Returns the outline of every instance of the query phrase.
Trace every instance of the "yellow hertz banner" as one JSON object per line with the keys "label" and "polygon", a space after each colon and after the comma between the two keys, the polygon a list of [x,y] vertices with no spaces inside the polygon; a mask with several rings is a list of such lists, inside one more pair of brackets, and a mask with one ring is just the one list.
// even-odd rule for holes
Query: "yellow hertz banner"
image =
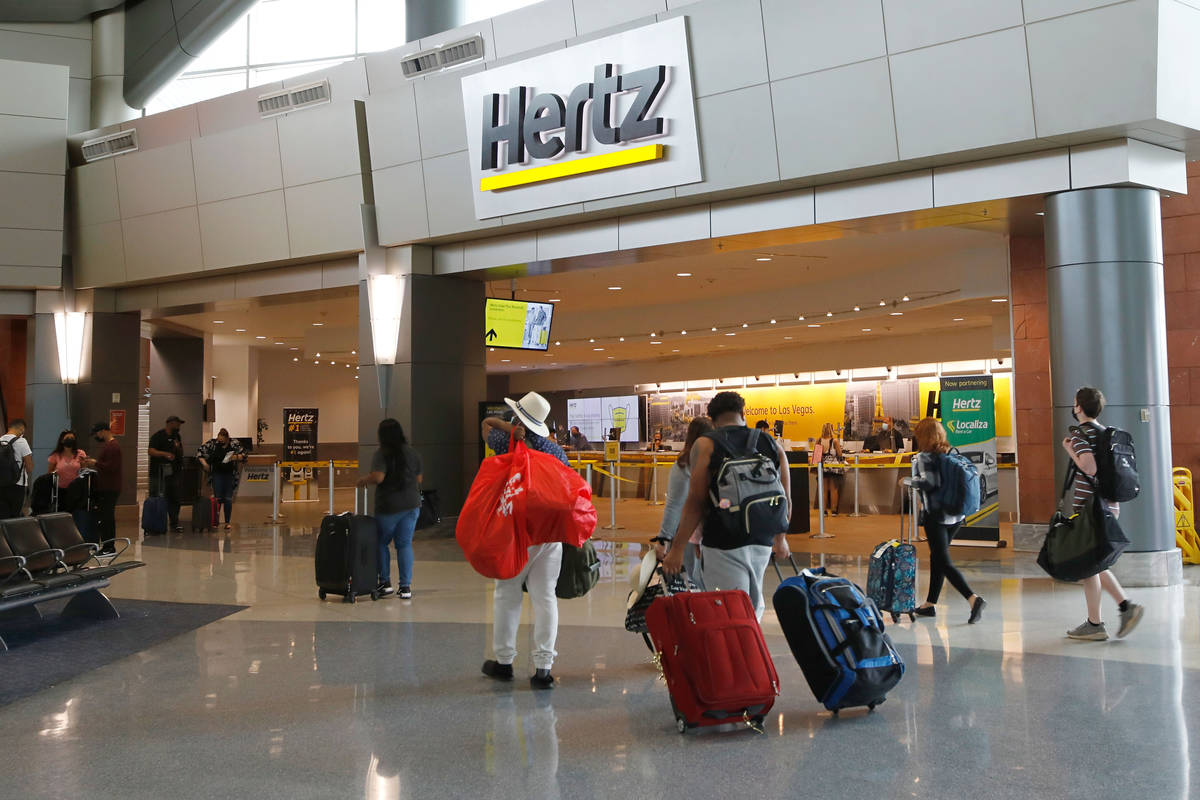
{"label": "yellow hertz banner", "polygon": [[836,426],[842,423],[845,415],[846,384],[838,384],[751,388],[740,390],[746,401],[745,415],[748,425],[754,425],[759,419],[766,419],[773,428],[775,420],[782,420],[784,424],[783,438],[798,441],[819,438],[823,424],[829,422]]}

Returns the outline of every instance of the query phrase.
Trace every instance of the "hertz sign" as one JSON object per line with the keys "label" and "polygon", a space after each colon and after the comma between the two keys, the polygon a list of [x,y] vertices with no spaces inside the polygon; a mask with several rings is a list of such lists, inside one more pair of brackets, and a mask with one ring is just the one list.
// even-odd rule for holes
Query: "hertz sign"
{"label": "hertz sign", "polygon": [[464,77],[462,83],[477,218],[481,219],[701,181],[688,48],[683,17],[667,21]]}

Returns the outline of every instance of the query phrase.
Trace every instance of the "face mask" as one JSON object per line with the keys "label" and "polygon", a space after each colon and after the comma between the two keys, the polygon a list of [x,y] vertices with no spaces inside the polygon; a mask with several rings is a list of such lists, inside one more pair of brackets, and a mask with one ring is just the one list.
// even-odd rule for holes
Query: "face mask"
{"label": "face mask", "polygon": [[1079,417],[1075,410],[1073,409],[1071,413],[1071,414],[1073,418],[1077,423],[1079,421]]}
{"label": "face mask", "polygon": [[76,445],[76,440],[73,438],[69,438],[64,440],[63,445],[68,448],[74,448]]}

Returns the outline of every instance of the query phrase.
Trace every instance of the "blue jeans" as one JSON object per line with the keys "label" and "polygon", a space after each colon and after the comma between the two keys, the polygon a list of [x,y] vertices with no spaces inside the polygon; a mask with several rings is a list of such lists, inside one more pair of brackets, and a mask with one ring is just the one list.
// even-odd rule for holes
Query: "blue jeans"
{"label": "blue jeans", "polygon": [[[230,523],[232,513],[234,477],[234,473],[220,473],[214,472],[211,476],[211,484],[214,496],[217,502],[218,509],[223,508],[224,512],[225,524]],[[219,522],[216,518],[212,521],[214,526]]]}
{"label": "blue jeans", "polygon": [[398,577],[398,587],[411,586],[413,563],[412,541],[420,509],[419,507],[395,513],[375,514],[379,530],[379,571],[381,583],[390,585],[391,557],[388,547],[389,543],[394,542],[397,555]]}

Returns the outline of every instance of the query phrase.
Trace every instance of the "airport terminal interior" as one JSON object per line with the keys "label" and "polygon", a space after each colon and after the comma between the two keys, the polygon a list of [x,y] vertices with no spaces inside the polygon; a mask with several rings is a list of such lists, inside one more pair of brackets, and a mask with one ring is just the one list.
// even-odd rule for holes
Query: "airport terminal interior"
{"label": "airport terminal interior", "polygon": [[[66,0],[0,3],[0,424],[0,608],[0,798],[588,798],[635,797],[1194,798],[1191,734],[1200,735],[1200,560],[1192,480],[1200,464],[1200,17],[1189,0]],[[655,574],[655,536],[680,536],[688,428],[730,391],[740,395],[745,423],[771,436],[790,514],[763,540],[788,549],[740,587],[765,605],[757,625],[775,671],[767,712],[747,703],[690,719],[677,682],[708,680],[717,692],[745,681],[752,658],[713,633],[699,653],[630,622]],[[536,520],[505,512],[518,467],[497,483],[495,417],[522,423],[539,462],[579,496],[596,561],[582,595],[554,599],[535,572],[550,545],[529,537]],[[866,681],[853,643],[816,647],[829,622],[786,601],[821,569],[871,593],[898,677],[881,703],[836,709],[811,669],[818,655]],[[959,502],[948,547],[927,492],[913,483],[932,416],[978,495]],[[1112,516],[1106,469],[1135,469],[1074,427],[1095,416],[1082,386],[1103,391],[1101,422],[1132,437],[1137,489]],[[1048,554],[1086,517],[1125,537],[1102,565],[1070,577]],[[711,532],[728,504],[716,479],[690,498],[705,516],[700,580],[736,552]],[[904,609],[875,597],[881,562],[915,547],[914,602]],[[471,548],[503,520],[526,572],[496,581]],[[401,511],[412,536],[411,570],[375,538]],[[514,660],[503,655],[501,599],[525,589]],[[1094,452],[1100,502],[1078,500],[1077,461],[1081,439]],[[396,468],[387,420],[397,420],[421,468]],[[971,591],[940,591],[943,550]],[[546,607],[557,607],[557,640],[545,646]],[[653,600],[652,609],[714,595],[708,591]]]}

